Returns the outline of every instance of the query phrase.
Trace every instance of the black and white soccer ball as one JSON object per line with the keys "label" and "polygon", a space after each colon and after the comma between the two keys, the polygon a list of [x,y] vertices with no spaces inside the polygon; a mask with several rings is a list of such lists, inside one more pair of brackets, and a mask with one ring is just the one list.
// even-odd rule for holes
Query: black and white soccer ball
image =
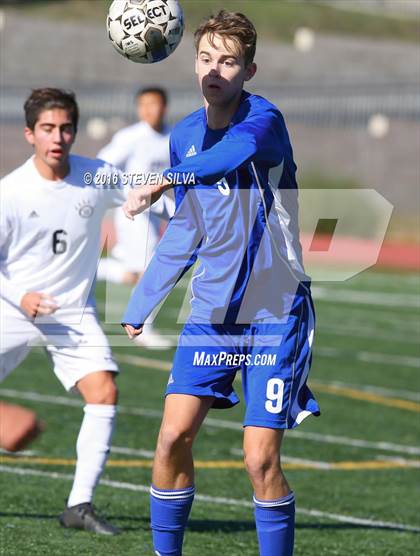
{"label": "black and white soccer ball", "polygon": [[184,26],[183,12],[178,0],[114,0],[110,6],[107,19],[108,35],[113,45],[118,52],[130,60],[139,63],[154,63],[165,59],[176,49],[182,38]]}

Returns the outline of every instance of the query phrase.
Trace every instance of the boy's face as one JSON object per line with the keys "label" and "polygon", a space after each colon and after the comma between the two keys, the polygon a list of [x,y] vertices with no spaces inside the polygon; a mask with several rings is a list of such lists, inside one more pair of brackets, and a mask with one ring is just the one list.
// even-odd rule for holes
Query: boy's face
{"label": "boy's face", "polygon": [[34,148],[36,158],[50,168],[53,169],[59,168],[67,164],[70,151],[76,135],[71,118],[67,110],[58,108],[41,111],[33,129],[25,128],[25,135],[26,139]]}
{"label": "boy's face", "polygon": [[138,115],[139,119],[149,124],[154,129],[159,129],[162,127],[164,118],[166,111],[166,105],[161,95],[154,92],[142,93],[138,98],[137,105]]}
{"label": "boy's face", "polygon": [[200,41],[196,61],[196,72],[202,92],[206,100],[209,105],[220,106],[226,105],[240,94],[243,88],[244,81],[250,80],[254,75],[256,71],[256,65],[253,63],[245,67],[245,61],[243,55],[236,55],[233,42],[228,38],[225,47],[220,36],[214,35],[214,47],[210,43],[207,35],[203,36]]}

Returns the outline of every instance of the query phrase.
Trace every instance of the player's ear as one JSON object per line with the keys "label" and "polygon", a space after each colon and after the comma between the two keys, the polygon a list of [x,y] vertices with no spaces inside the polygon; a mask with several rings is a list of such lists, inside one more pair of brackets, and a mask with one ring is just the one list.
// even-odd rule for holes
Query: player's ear
{"label": "player's ear", "polygon": [[254,63],[250,63],[245,69],[245,81],[247,81],[251,80],[254,76],[257,70],[257,65]]}
{"label": "player's ear", "polygon": [[35,141],[34,138],[34,134],[33,130],[27,127],[25,127],[24,131],[24,135],[26,140],[29,144],[34,145]]}

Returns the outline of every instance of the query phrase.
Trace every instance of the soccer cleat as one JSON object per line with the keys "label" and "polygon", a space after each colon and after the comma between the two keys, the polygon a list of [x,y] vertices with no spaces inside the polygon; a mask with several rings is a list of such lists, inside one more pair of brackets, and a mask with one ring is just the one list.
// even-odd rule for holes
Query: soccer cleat
{"label": "soccer cleat", "polygon": [[91,503],[83,503],[70,507],[66,507],[63,513],[59,517],[60,524],[64,527],[78,529],[105,535],[116,535],[120,533],[120,529],[112,525],[105,520],[98,517],[95,513]]}

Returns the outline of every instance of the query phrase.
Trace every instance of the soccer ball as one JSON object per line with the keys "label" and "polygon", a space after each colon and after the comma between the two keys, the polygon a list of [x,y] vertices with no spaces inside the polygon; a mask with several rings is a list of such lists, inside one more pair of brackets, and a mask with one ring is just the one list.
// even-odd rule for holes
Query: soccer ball
{"label": "soccer ball", "polygon": [[122,55],[134,62],[141,63],[154,63],[162,60],[169,56],[176,48],[180,42],[183,34],[184,27],[183,12],[177,0],[114,0],[110,6],[107,19],[107,28],[109,37],[115,49]]}

